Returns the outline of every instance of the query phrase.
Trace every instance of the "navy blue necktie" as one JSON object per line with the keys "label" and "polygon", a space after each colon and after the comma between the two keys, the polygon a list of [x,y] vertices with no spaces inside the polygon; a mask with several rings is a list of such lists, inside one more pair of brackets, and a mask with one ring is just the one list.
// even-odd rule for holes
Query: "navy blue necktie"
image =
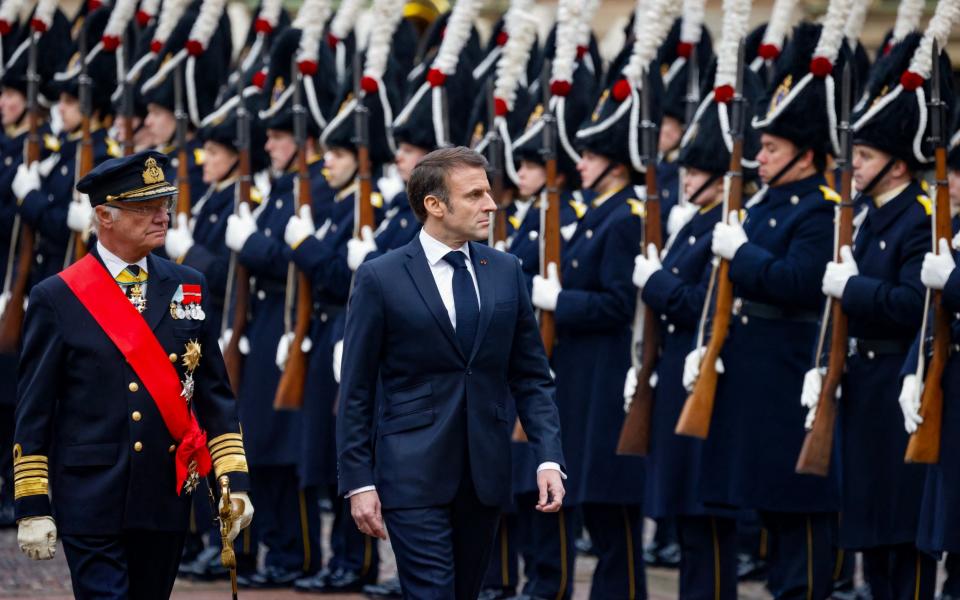
{"label": "navy blue necktie", "polygon": [[466,266],[466,255],[459,251],[452,251],[444,256],[444,260],[454,268],[452,284],[456,316],[456,333],[465,356],[469,357],[472,351],[478,326],[479,316],[479,305],[473,280]]}

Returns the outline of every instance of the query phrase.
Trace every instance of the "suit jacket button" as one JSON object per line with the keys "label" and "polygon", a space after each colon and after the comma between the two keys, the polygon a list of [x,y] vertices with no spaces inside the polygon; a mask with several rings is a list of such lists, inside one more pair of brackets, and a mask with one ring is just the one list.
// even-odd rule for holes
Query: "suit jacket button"
{"label": "suit jacket button", "polygon": [[135,442],[133,447],[136,452],[141,452],[143,448],[143,446],[142,442],[138,441],[136,442]]}
{"label": "suit jacket button", "polygon": [[128,386],[129,391],[132,392],[137,392],[139,389],[139,385],[135,382],[130,382]]}
{"label": "suit jacket button", "polygon": [[176,445],[171,444],[168,449],[168,453],[173,454],[176,450]]}
{"label": "suit jacket button", "polygon": [[140,422],[142,418],[142,414],[138,411],[134,411],[131,415],[132,420],[136,422]]}
{"label": "suit jacket button", "polygon": [[170,353],[168,357],[171,363],[175,363],[177,361],[178,357],[179,356],[175,353]]}

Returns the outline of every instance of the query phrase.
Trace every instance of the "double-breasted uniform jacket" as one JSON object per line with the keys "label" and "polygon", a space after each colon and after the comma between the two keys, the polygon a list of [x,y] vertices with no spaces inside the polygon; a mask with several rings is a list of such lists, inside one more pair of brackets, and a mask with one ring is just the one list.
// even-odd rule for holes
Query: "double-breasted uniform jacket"
{"label": "double-breasted uniform jacket", "polygon": [[[516,211],[508,218],[509,232],[506,245],[508,251],[518,257],[521,263],[528,286],[528,291],[531,290],[533,277],[540,274],[541,197],[534,200],[521,217]],[[578,221],[580,217],[586,213],[587,207],[580,196],[568,190],[561,190],[560,219],[561,228],[565,228]]]}
{"label": "double-breasted uniform jacket", "polygon": [[631,332],[637,293],[631,279],[634,257],[640,252],[643,208],[633,187],[628,187],[594,199],[563,251],[561,270],[562,291],[559,295],[555,313],[557,336],[552,361],[556,382],[564,455],[568,457],[569,488],[566,502],[571,505],[586,502],[613,504],[639,504],[643,498],[644,474],[643,460],[637,457],[616,455],[616,445],[624,419],[622,384],[630,364]]}
{"label": "double-breasted uniform jacket", "polygon": [[849,279],[843,291],[842,306],[848,318],[848,333],[851,337],[839,405],[839,436],[842,477],[842,502],[839,543],[843,547],[857,549],[914,542],[926,466],[918,464],[905,464],[903,458],[908,438],[899,405],[899,371],[922,320],[925,289],[920,280],[920,270],[924,254],[930,249],[930,202],[917,182],[912,183],[880,207],[868,200],[866,217],[858,229],[853,250],[859,274]]}
{"label": "double-breasted uniform jacket", "polygon": [[[80,131],[68,134],[63,134],[58,138],[48,134],[44,139],[45,149],[50,153],[43,161],[41,171],[43,175],[40,188],[29,193],[18,205],[18,212],[25,223],[29,224],[37,234],[33,264],[31,270],[31,284],[35,284],[63,269],[67,253],[73,256],[73,248],[67,247],[72,233],[66,222],[69,205],[73,198],[76,175],[77,155],[81,148]],[[106,129],[100,128],[91,132],[93,147],[93,167],[109,158]]]}
{"label": "double-breasted uniform jacket", "polygon": [[721,202],[701,209],[679,230],[662,261],[662,268],[652,274],[641,291],[641,298],[647,309],[657,312],[660,348],[656,369],[657,380],[651,419],[651,441],[646,463],[645,513],[654,518],[711,514],[718,514],[717,508],[709,510],[699,501],[697,485],[702,441],[674,434],[676,424],[688,394],[681,382],[685,357],[694,347],[712,266],[711,244],[713,227],[720,220],[723,210]]}
{"label": "double-breasted uniform jacket", "polygon": [[[920,549],[930,552],[960,552],[960,466],[960,406],[956,400],[960,395],[960,313],[960,270],[954,268],[942,292],[943,307],[951,314],[951,339],[950,350],[942,381],[944,397],[939,462],[928,467],[921,504],[916,543]],[[919,347],[916,340],[904,364],[902,374],[916,372]],[[932,344],[932,316],[927,327],[924,349],[929,354]],[[954,235],[960,230],[960,223],[956,217],[952,220]],[[954,248],[953,253],[954,260],[960,263],[960,253]]]}
{"label": "double-breasted uniform jacket", "polygon": [[817,322],[824,300],[820,287],[826,264],[832,257],[835,195],[821,174],[767,189],[764,199],[747,210],[744,226],[749,241],[738,249],[730,265],[730,277],[734,285],[734,315],[721,356],[726,372],[720,376],[710,432],[701,452],[700,493],[703,502],[787,513],[829,512],[839,509],[837,468],[827,478],[796,474],[794,468],[805,435],[804,422],[806,411],[799,402],[804,374],[809,369],[818,331]]}
{"label": "double-breasted uniform jacket", "polygon": [[[147,388],[91,315],[60,277],[52,277],[32,288],[24,329],[14,452],[16,518],[54,515],[61,533],[76,535],[114,535],[126,529],[185,531],[188,521],[192,496],[176,492],[175,460],[176,444]],[[182,379],[186,375],[180,359],[188,342],[198,340],[203,355],[193,375],[195,386],[191,407],[205,432],[217,475],[230,474],[233,489],[246,490],[249,485],[236,408],[217,343],[218,331],[211,320],[174,319],[168,307],[180,284],[199,284],[206,307],[207,286],[202,274],[153,255],[148,256],[147,307],[142,315]]]}
{"label": "double-breasted uniform jacket", "polygon": [[[355,181],[338,192],[327,212],[328,218],[318,225],[317,235],[306,238],[291,254],[298,268],[308,275],[312,285],[314,308],[310,331],[311,347],[302,413],[302,428],[300,475],[304,485],[330,485],[336,482],[336,451],[334,415],[334,404],[338,388],[332,369],[334,344],[342,338],[343,316],[353,276],[347,262],[347,242],[353,234],[357,186]],[[381,196],[375,192],[371,198],[377,214],[382,206]]]}
{"label": "double-breasted uniform jacket", "polygon": [[252,466],[296,465],[299,458],[301,418],[291,411],[274,411],[273,402],[280,373],[276,363],[276,353],[279,340],[284,331],[284,307],[290,251],[283,238],[287,222],[294,213],[294,172],[288,172],[273,180],[269,196],[253,212],[257,222],[257,229],[245,243],[238,255],[238,259],[249,271],[251,278],[250,316],[246,330],[249,352],[245,358],[239,393],[239,409]]}

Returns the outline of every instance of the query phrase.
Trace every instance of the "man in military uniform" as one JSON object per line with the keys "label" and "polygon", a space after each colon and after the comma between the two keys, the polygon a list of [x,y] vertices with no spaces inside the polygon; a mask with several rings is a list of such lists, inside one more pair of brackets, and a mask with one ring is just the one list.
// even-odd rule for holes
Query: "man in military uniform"
{"label": "man in military uniform", "polygon": [[167,598],[172,588],[187,526],[192,491],[207,472],[226,477],[245,507],[230,535],[234,536],[252,520],[253,508],[244,490],[250,485],[235,404],[217,343],[215,323],[205,318],[209,292],[202,274],[150,254],[164,242],[176,188],[164,180],[165,155],[148,150],[127,158],[106,161],[77,184],[95,207],[99,242],[92,252],[66,270],[36,286],[31,293],[21,358],[14,459],[18,544],[33,559],[52,559],[60,533],[77,598]]}

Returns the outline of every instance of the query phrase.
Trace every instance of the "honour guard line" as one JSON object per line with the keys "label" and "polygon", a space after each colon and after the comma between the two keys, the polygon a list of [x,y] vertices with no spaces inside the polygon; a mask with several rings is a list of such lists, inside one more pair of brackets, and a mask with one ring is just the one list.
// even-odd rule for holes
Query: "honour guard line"
{"label": "honour guard line", "polygon": [[[734,599],[742,579],[762,579],[774,598],[960,598],[960,449],[958,441],[960,121],[948,46],[960,20],[960,0],[901,0],[882,44],[864,44],[876,13],[869,0],[828,0],[817,22],[796,21],[797,0],[774,0],[767,9],[747,0],[636,0],[617,48],[596,38],[615,6],[595,0],[510,0],[486,37],[477,26],[485,0],[304,0],[293,14],[282,0],[258,1],[243,32],[229,0],[90,0],[70,16],[56,0],[0,0],[0,527],[17,527],[19,547],[31,559],[50,559],[61,542],[77,598],[167,598],[176,578],[232,581],[232,590],[290,588],[307,594],[364,593],[371,597],[520,599],[573,598],[579,554],[596,555],[589,597],[615,600],[647,597],[647,567],[678,568],[678,598]],[[398,578],[380,578],[384,533],[397,556]],[[948,578],[938,586],[936,562],[945,555]],[[643,547],[644,523],[657,526],[652,544]]]}

